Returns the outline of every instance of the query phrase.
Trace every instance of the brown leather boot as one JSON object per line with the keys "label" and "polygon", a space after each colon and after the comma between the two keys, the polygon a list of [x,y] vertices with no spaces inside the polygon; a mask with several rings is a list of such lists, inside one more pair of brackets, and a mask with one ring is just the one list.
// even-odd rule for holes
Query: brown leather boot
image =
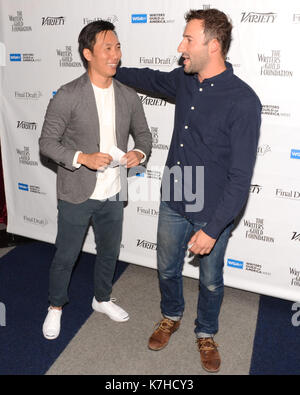
{"label": "brown leather boot", "polygon": [[153,333],[149,340],[148,345],[149,349],[156,351],[163,349],[168,343],[171,335],[178,329],[180,325],[180,321],[174,321],[170,319],[166,318],[165,318],[155,325],[159,326],[157,328]]}
{"label": "brown leather boot", "polygon": [[221,361],[219,353],[217,348],[218,344],[214,342],[213,338],[209,338],[201,338],[197,339],[198,346],[200,353],[201,361],[203,369],[207,371],[207,372],[214,373],[218,372],[220,369]]}

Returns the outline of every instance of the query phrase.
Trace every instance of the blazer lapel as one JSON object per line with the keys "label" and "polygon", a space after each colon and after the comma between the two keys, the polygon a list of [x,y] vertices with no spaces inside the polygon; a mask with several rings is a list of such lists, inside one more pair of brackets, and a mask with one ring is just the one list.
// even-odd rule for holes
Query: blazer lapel
{"label": "blazer lapel", "polygon": [[124,102],[124,98],[121,90],[115,80],[113,80],[114,93],[115,101],[115,126],[116,132],[117,146],[120,147],[122,139],[121,130],[121,120],[123,116]]}
{"label": "blazer lapel", "polygon": [[98,113],[95,96],[92,84],[89,78],[88,73],[87,73],[82,76],[84,77],[83,78],[82,95],[84,98],[86,111],[88,116],[89,122],[87,126],[91,130],[95,137],[98,145],[100,149],[100,129]]}

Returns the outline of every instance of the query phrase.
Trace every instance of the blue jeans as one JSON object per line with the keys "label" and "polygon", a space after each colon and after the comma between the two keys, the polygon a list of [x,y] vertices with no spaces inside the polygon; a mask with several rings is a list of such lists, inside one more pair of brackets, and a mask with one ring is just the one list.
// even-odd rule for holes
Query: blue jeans
{"label": "blue jeans", "polygon": [[50,270],[49,300],[52,306],[61,307],[69,301],[68,296],[68,288],[73,268],[80,252],[89,226],[91,222],[93,226],[97,251],[94,273],[94,290],[96,301],[109,301],[112,289],[112,282],[116,264],[119,253],[122,234],[123,208],[123,202],[106,200],[102,201],[90,199],[82,203],[75,204],[60,200],[58,202],[58,231],[56,241],[56,252]]}
{"label": "blue jeans", "polygon": [[[161,293],[161,309],[163,316],[175,320],[179,320],[183,315],[185,304],[183,294],[183,284],[182,273],[184,261],[188,243],[193,233],[198,231],[206,225],[206,223],[192,223],[187,219],[170,208],[167,203],[162,201],[160,205],[157,242],[157,257],[160,289]],[[197,337],[206,337],[215,335],[218,330],[218,319],[223,298],[224,292],[223,272],[225,252],[233,224],[230,224],[220,235],[211,253],[200,257],[200,276],[199,283],[200,287],[198,297],[197,318],[195,322],[195,332]]]}

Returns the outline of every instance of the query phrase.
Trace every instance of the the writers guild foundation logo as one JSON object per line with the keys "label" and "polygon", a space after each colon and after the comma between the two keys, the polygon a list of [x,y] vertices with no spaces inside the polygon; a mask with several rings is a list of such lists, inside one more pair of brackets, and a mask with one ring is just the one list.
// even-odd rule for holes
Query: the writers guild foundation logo
{"label": "the writers guild foundation logo", "polygon": [[31,26],[25,26],[24,24],[23,15],[22,11],[17,11],[17,15],[16,16],[12,15],[9,15],[9,21],[12,22],[12,32],[19,32],[32,31],[32,30]]}
{"label": "the writers guild foundation logo", "polygon": [[70,46],[65,46],[65,47],[63,50],[59,49],[56,50],[58,58],[59,58],[59,66],[62,67],[82,67],[82,66],[81,62],[77,61],[73,61],[72,47]]}
{"label": "the writers guild foundation logo", "polygon": [[292,277],[290,285],[300,287],[300,271],[295,268],[290,267],[289,270],[290,270],[290,274]]}
{"label": "the writers guild foundation logo", "polygon": [[272,50],[270,55],[260,54],[258,54],[258,61],[262,64],[260,70],[260,75],[266,76],[285,77],[289,78],[293,77],[293,71],[286,70],[282,69],[281,64],[281,51],[279,50]]}
{"label": "the writers guild foundation logo", "polygon": [[260,218],[255,218],[257,219],[253,222],[249,221],[251,220],[244,219],[244,225],[247,229],[245,235],[246,238],[265,242],[270,243],[274,243],[275,241],[274,237],[267,236],[263,233],[265,232],[264,225],[264,219]]}
{"label": "the writers guild foundation logo", "polygon": [[24,150],[16,149],[17,153],[19,156],[19,163],[25,165],[34,166],[38,166],[38,162],[36,161],[32,161],[30,155],[30,151],[29,147],[24,147]]}
{"label": "the writers guild foundation logo", "polygon": [[169,146],[165,144],[160,144],[159,141],[159,131],[158,127],[150,127],[150,129],[152,136],[152,147],[155,149],[164,150],[168,150],[169,148]]}

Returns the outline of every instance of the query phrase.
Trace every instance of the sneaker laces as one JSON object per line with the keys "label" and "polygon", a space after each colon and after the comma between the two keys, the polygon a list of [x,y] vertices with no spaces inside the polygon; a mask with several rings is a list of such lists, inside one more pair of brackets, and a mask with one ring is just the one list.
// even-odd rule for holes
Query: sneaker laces
{"label": "sneaker laces", "polygon": [[218,346],[218,344],[214,342],[215,341],[211,338],[201,338],[196,340],[196,344],[197,342],[198,344],[199,351],[211,351],[217,348]]}

